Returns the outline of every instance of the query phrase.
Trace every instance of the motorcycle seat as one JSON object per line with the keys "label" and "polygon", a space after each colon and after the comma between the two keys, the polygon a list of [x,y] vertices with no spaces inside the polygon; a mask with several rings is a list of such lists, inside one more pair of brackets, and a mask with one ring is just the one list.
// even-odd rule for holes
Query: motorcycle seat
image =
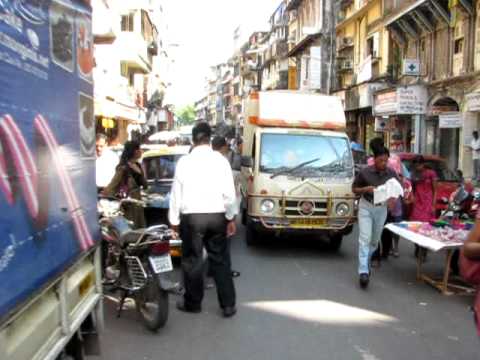
{"label": "motorcycle seat", "polygon": [[121,243],[122,245],[126,245],[131,244],[137,242],[140,237],[144,234],[145,230],[146,229],[137,229],[135,230],[131,230],[122,235],[121,239]]}

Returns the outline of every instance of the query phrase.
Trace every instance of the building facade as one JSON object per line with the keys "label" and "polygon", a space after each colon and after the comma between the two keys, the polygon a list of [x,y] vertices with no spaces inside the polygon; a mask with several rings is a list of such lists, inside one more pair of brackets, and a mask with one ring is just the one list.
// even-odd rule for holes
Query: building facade
{"label": "building facade", "polygon": [[288,66],[288,85],[289,89],[330,93],[331,91],[333,75],[333,69],[332,65],[333,55],[331,49],[335,39],[333,32],[334,21],[333,14],[332,0],[287,0],[286,5],[287,17],[289,26],[288,29],[288,36],[289,48],[288,55],[289,59]]}
{"label": "building facade", "polygon": [[102,0],[97,0],[91,3],[94,9],[93,29],[96,41],[94,54],[96,66],[94,72],[95,113],[97,121],[97,132],[106,133],[112,143],[122,143],[132,136],[134,130],[138,135],[147,130],[149,124],[157,128],[157,121],[161,122],[164,116],[158,116],[168,84],[166,79],[168,58],[165,45],[166,40],[163,32],[165,19],[160,0],[128,1],[121,2]]}
{"label": "building facade", "polygon": [[479,27],[477,13],[478,5],[470,1],[453,2],[436,0],[420,1],[405,1],[400,4],[392,0],[384,0],[384,30],[389,33],[389,71],[390,87],[374,96],[374,114],[382,117],[390,130],[387,134],[391,147],[423,153],[438,155],[446,159],[450,169],[462,169],[468,178],[472,173],[470,143],[473,130],[479,127],[478,108],[476,103],[479,79],[478,53],[480,49],[477,38]]}

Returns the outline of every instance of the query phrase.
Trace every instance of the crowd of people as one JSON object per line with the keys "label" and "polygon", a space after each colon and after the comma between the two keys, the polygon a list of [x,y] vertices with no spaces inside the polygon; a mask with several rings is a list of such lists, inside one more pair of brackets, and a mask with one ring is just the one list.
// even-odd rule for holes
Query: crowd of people
{"label": "crowd of people", "polygon": [[[212,139],[212,130],[208,124],[200,123],[195,126],[192,133],[193,143],[190,153],[181,158],[177,165],[170,198],[169,222],[176,235],[181,237],[183,242],[182,268],[185,293],[183,300],[176,305],[178,309],[185,312],[197,313],[201,311],[205,285],[205,266],[208,262],[208,272],[214,279],[223,316],[230,317],[236,313],[236,298],[233,277],[240,275],[231,268],[230,239],[236,232],[236,217],[238,213],[238,188],[235,184],[238,173],[231,170],[240,168],[242,141],[236,140],[235,151],[224,137],[216,136]],[[351,190],[359,196],[358,223],[359,227],[358,246],[358,272],[360,288],[366,289],[369,285],[372,268],[390,255],[399,257],[399,238],[383,228],[386,223],[405,220],[427,222],[435,218],[436,208],[437,174],[426,166],[425,159],[421,156],[416,157],[410,170],[406,169],[397,155],[391,154],[385,146],[382,138],[375,138],[369,144],[372,155],[367,164],[356,176]],[[147,186],[140,160],[142,155],[140,143],[133,141],[126,142],[120,159],[106,147],[106,138],[100,134],[97,138],[97,185],[105,196],[128,196],[141,199],[141,189]],[[480,284],[480,212],[475,225],[461,255],[462,272],[467,279]],[[387,182],[394,178],[403,189],[403,195],[378,203],[374,203],[374,190]],[[139,227],[146,226],[142,208],[133,206],[126,210],[126,216]],[[475,305],[476,314],[480,314],[480,294]]]}
{"label": "crowd of people", "polygon": [[[232,169],[232,163],[239,163],[242,139],[235,140],[235,151],[223,136],[212,137],[212,130],[208,124],[202,123],[194,127],[192,134],[193,144],[189,154],[182,157],[177,163],[171,193],[168,219],[175,236],[182,238],[182,269],[185,292],[184,299],[176,305],[180,311],[195,313],[200,312],[205,286],[205,273],[214,279],[220,306],[224,317],[230,317],[236,314],[236,299],[233,278],[239,276],[239,272],[231,269],[230,239],[236,232],[236,218],[238,211],[237,190]],[[137,141],[126,141],[120,159],[107,147],[105,135],[99,134],[96,139],[97,161],[97,186],[102,196],[121,198],[129,197],[141,201],[142,193],[148,186],[140,160],[142,156],[141,144]],[[125,217],[134,223],[138,229],[146,226],[144,211],[142,207],[135,204],[129,204],[124,209]],[[177,146],[173,143],[166,146]]]}

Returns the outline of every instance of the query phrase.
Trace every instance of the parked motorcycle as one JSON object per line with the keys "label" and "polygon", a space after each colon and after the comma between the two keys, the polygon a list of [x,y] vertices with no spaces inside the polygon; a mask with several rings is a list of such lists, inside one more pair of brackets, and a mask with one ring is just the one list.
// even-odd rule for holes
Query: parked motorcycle
{"label": "parked motorcycle", "polygon": [[480,208],[480,192],[468,189],[466,187],[462,182],[457,190],[452,193],[449,199],[442,199],[444,203],[448,205],[446,210],[441,213],[441,218],[451,218],[467,220],[471,219],[475,219],[477,213]]}
{"label": "parked motorcycle", "polygon": [[133,229],[133,224],[125,218],[122,208],[131,204],[145,206],[142,201],[128,198],[120,200],[111,198],[100,198],[98,204],[103,251],[104,287],[109,290],[122,292],[116,316],[120,317],[126,297],[132,297],[135,301],[137,310],[146,327],[154,332],[162,327],[167,323],[169,308],[169,293],[178,293],[182,290],[178,284],[170,279],[173,267],[170,255],[170,246],[169,241],[172,237],[172,232],[165,224],[142,229]]}

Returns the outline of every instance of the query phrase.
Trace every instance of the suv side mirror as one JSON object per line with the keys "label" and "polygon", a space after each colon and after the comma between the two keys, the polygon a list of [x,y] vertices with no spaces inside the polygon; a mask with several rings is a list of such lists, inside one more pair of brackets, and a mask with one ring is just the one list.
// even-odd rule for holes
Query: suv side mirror
{"label": "suv side mirror", "polygon": [[241,167],[253,168],[253,159],[249,156],[242,156],[241,159]]}

